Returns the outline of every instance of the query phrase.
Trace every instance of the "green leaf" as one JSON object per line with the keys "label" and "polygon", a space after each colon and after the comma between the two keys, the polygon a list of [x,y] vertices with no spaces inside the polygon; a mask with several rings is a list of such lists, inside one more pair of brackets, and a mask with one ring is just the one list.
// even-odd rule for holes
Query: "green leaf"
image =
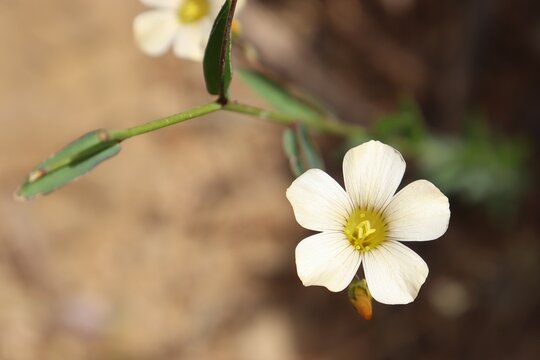
{"label": "green leaf", "polygon": [[213,95],[218,95],[224,98],[228,98],[228,92],[232,77],[231,52],[231,33],[230,29],[232,16],[231,11],[234,11],[231,0],[226,0],[214,22],[213,26],[205,52],[203,63],[203,68],[207,91]]}
{"label": "green leaf", "polygon": [[296,136],[301,153],[302,161],[306,170],[313,168],[324,169],[324,163],[320,154],[320,153],[316,147],[314,142],[309,131],[305,125],[301,124],[297,124],[296,129]]}
{"label": "green leaf", "polygon": [[291,170],[296,177],[300,176],[305,170],[301,162],[300,157],[300,153],[296,139],[296,136],[293,130],[287,127],[283,134],[283,148],[286,155],[289,160]]}
{"label": "green leaf", "polygon": [[79,138],[62,149],[40,164],[29,173],[26,180],[21,186],[17,192],[16,197],[22,200],[29,200],[39,195],[47,194],[87,173],[100,163],[110,158],[118,153],[121,148],[120,144],[116,141],[110,140],[109,133],[105,130],[95,130]]}
{"label": "green leaf", "polygon": [[300,124],[296,124],[294,130],[291,128],[286,129],[283,135],[283,145],[284,151],[289,160],[291,169],[296,178],[309,169],[314,168],[324,169],[324,163],[318,150],[316,147],[306,126]]}
{"label": "green leaf", "polygon": [[303,119],[316,118],[320,117],[320,113],[313,108],[313,106],[308,105],[305,101],[301,100],[293,95],[276,82],[272,80],[260,73],[246,69],[238,69],[238,76],[261,97],[277,110],[292,116],[296,116]]}

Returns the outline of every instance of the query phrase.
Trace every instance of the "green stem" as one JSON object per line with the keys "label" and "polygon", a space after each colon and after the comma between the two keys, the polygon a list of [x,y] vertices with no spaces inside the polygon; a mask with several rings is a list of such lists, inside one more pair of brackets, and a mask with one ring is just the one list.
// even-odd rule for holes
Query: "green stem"
{"label": "green stem", "polygon": [[109,135],[111,141],[122,141],[132,137],[154,131],[162,128],[198,117],[214,112],[222,109],[222,105],[216,102],[212,102],[186,111],[140,125],[126,129],[111,131]]}
{"label": "green stem", "polygon": [[236,102],[229,102],[223,106],[223,110],[255,116],[263,120],[267,120],[273,122],[284,125],[292,125],[296,123],[302,123],[311,128],[321,131],[343,136],[349,136],[355,134],[361,135],[365,134],[365,130],[359,125],[348,124],[321,117],[317,117],[301,118],[278,112],[270,111],[247,105]]}
{"label": "green stem", "polygon": [[301,123],[315,130],[343,136],[360,135],[365,134],[365,130],[359,125],[348,124],[321,117],[310,117],[303,118],[273,111],[270,111],[236,102],[230,102],[224,105],[217,102],[213,102],[176,114],[126,129],[109,131],[109,140],[120,142],[127,139],[195,118],[222,110],[254,116],[261,119],[284,125],[292,125],[297,123]]}

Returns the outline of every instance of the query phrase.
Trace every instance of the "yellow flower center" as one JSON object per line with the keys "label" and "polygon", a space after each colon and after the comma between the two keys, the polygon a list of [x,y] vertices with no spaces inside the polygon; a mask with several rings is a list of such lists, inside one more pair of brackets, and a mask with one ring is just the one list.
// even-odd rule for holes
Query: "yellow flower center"
{"label": "yellow flower center", "polygon": [[358,251],[365,252],[372,250],[385,241],[387,236],[387,226],[381,214],[370,210],[356,209],[351,214],[344,228],[344,232],[350,242]]}
{"label": "yellow flower center", "polygon": [[210,13],[210,6],[208,0],[184,0],[180,6],[178,10],[178,18],[181,23],[188,24],[198,21],[206,16]]}

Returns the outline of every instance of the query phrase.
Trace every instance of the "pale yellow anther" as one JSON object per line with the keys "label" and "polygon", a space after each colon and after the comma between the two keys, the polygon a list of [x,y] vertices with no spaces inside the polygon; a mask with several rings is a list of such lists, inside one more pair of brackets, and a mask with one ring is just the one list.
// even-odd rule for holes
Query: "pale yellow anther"
{"label": "pale yellow anther", "polygon": [[356,250],[364,252],[373,249],[386,240],[386,224],[380,214],[370,211],[363,211],[357,208],[350,216],[345,226],[344,230],[345,234],[350,242]]}
{"label": "pale yellow anther", "polygon": [[[364,220],[358,224],[356,228],[358,233],[358,238],[360,239],[364,239],[375,232],[376,232],[376,229],[371,229],[371,224],[368,220]],[[361,214],[365,216],[360,216],[362,217],[366,216],[363,214]]]}

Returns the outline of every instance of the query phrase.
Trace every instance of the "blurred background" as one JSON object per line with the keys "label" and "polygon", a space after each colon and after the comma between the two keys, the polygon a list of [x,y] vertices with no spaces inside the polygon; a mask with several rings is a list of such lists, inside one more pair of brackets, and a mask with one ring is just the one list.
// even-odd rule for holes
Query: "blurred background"
{"label": "blurred background", "polygon": [[[540,2],[533,0],[439,0],[251,0],[240,17],[244,36],[259,51],[260,59],[275,74],[323,100],[344,120],[373,126],[378,137],[394,140],[412,130],[423,127],[422,151],[407,158],[406,182],[425,175],[451,196],[452,219],[447,234],[437,241],[410,245],[427,261],[431,272],[416,301],[408,306],[374,305],[374,319],[366,323],[349,304],[346,293],[333,294],[320,287],[303,288],[295,273],[294,247],[308,233],[297,225],[283,193],[293,179],[281,149],[282,127],[232,114],[215,114],[128,141],[119,156],[97,168],[92,174],[52,195],[27,203],[15,203],[11,194],[33,166],[77,136],[97,128],[121,128],[162,117],[208,101],[199,64],[176,59],[170,54],[160,58],[145,57],[134,45],[131,29],[132,18],[146,9],[138,1],[4,0],[0,2],[0,148],[0,359],[129,359],[140,360],[195,359],[537,359],[540,355],[540,251],[536,181],[540,109]],[[318,137],[330,172],[339,179],[343,144],[338,138]],[[235,97],[245,102],[267,106],[237,80],[232,86]]]}

